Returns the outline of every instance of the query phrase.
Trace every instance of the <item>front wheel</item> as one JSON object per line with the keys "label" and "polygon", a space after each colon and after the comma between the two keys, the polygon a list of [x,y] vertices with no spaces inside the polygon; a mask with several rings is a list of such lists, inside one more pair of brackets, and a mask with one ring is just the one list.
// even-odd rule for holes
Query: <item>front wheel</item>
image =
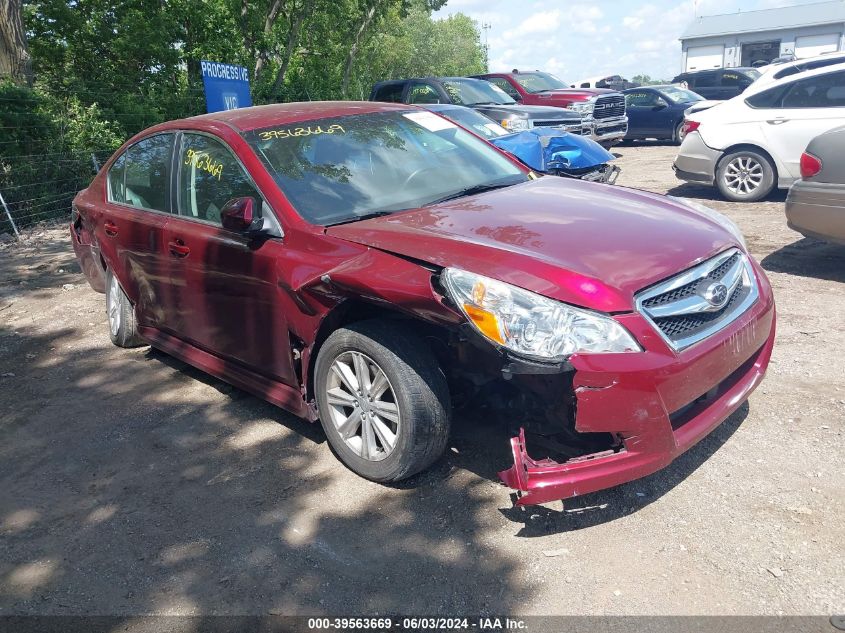
{"label": "front wheel", "polygon": [[719,190],[727,200],[751,202],[760,200],[769,194],[775,186],[775,173],[774,168],[768,158],[760,152],[748,149],[733,152],[723,157],[718,164],[716,176],[716,183]]}
{"label": "front wheel", "polygon": [[315,392],[321,423],[330,444],[341,461],[360,476],[379,482],[394,482],[411,476],[426,468],[443,454],[448,439],[450,423],[450,402],[446,380],[435,359],[423,342],[408,327],[388,321],[362,321],[337,330],[328,337],[318,355],[315,372]]}

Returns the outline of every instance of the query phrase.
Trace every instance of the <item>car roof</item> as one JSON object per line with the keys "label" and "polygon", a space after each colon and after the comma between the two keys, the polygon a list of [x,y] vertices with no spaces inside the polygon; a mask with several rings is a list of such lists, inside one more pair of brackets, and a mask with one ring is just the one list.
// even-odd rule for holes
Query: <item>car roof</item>
{"label": "car roof", "polygon": [[275,125],[284,125],[318,119],[365,114],[377,112],[406,111],[415,107],[404,104],[363,101],[323,101],[319,102],[303,102],[263,105],[211,113],[172,122],[170,127],[178,127],[178,123],[191,122],[196,124],[222,122],[242,132]]}
{"label": "car roof", "polygon": [[842,59],[839,63],[803,71],[781,77],[782,78],[762,82],[756,81],[750,85],[742,95],[745,98],[772,88],[789,83],[797,80],[826,74],[834,72],[841,72],[845,70],[845,59]]}
{"label": "car roof", "polygon": [[769,82],[810,69],[832,66],[845,62],[845,52],[834,52],[812,57],[799,59],[771,66],[762,75],[760,79]]}

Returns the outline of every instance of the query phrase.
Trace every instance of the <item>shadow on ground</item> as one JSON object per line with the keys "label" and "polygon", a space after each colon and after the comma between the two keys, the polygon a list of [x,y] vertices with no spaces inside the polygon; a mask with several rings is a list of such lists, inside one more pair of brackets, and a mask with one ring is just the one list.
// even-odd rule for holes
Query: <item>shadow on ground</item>
{"label": "shadow on ground", "polygon": [[105,331],[95,334],[73,326],[47,332],[0,323],[0,367],[4,372],[0,410],[0,611],[4,614],[135,614],[148,613],[217,614],[484,613],[513,611],[531,592],[515,578],[519,562],[485,544],[485,531],[496,515],[489,511],[489,481],[470,486],[438,475],[405,490],[381,487],[353,476],[330,456],[319,428],[148,348],[121,350],[110,346]]}
{"label": "shadow on ground", "polygon": [[[666,194],[671,196],[687,198],[698,200],[706,200],[718,202],[728,202],[719,192],[716,187],[687,183],[682,183],[668,190]],[[788,191],[784,189],[775,189],[765,198],[760,202],[785,202]],[[755,203],[740,203],[733,204],[759,204],[759,202]]]}
{"label": "shadow on ground", "polygon": [[841,282],[845,282],[845,246],[841,245],[828,243],[810,238],[804,238],[768,254],[761,262],[762,267],[769,272],[787,273],[794,275]]}

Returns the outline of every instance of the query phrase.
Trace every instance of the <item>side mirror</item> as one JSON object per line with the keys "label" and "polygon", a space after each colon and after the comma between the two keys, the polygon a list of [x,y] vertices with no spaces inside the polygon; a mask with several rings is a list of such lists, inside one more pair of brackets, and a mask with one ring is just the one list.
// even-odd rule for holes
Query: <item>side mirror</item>
{"label": "side mirror", "polygon": [[221,220],[223,228],[240,233],[245,233],[260,230],[263,226],[262,218],[258,217],[256,213],[256,201],[251,197],[233,198],[225,204],[221,211]]}

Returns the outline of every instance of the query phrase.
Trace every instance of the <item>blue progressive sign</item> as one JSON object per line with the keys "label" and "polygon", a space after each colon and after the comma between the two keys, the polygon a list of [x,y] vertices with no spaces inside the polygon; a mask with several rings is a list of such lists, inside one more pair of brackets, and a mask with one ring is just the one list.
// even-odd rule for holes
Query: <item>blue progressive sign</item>
{"label": "blue progressive sign", "polygon": [[251,106],[252,102],[249,88],[249,72],[245,67],[222,63],[207,61],[201,61],[201,74],[203,78],[208,113]]}

